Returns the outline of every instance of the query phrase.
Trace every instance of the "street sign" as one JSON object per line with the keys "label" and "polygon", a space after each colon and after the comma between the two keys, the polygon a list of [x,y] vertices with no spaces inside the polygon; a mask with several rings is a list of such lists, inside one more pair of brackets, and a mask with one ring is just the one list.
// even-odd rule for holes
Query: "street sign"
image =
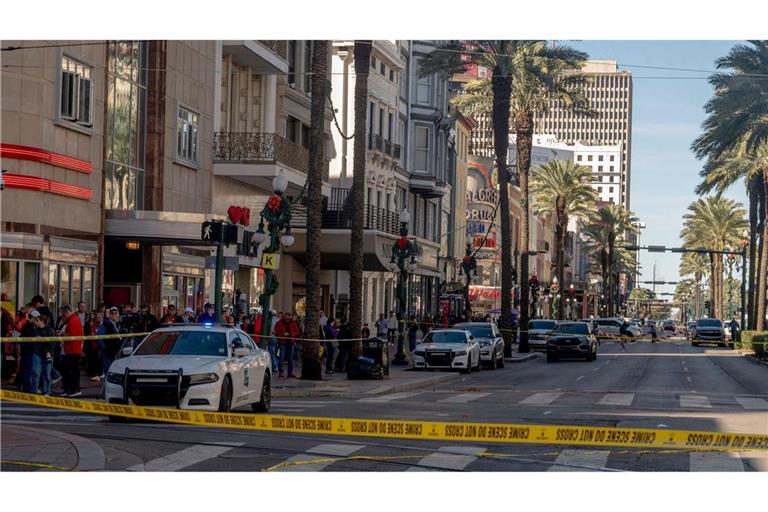
{"label": "street sign", "polygon": [[[224,256],[224,270],[239,270],[239,258],[236,256]],[[205,268],[210,269],[215,269],[216,265],[216,256],[207,256],[205,259]]]}
{"label": "street sign", "polygon": [[280,257],[280,253],[262,253],[261,268],[266,269],[277,270],[279,267]]}
{"label": "street sign", "polygon": [[647,247],[647,251],[650,252],[663,252],[667,251],[665,246],[660,246],[650,245],[648,246]]}

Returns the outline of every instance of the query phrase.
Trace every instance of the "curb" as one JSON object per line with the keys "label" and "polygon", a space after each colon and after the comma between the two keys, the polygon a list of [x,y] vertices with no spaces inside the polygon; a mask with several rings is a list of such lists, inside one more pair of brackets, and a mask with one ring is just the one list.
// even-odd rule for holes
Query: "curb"
{"label": "curb", "polygon": [[524,356],[516,358],[504,358],[505,363],[510,363],[512,364],[525,362],[530,360],[535,359],[541,356],[541,354],[537,352],[532,352]]}
{"label": "curb", "polygon": [[763,361],[751,354],[743,354],[745,358],[746,358],[753,363],[759,365],[764,366],[768,366],[768,361]]}
{"label": "curb", "polygon": [[[377,395],[418,389],[459,379],[462,375],[458,373],[448,373],[432,377],[399,384],[383,384],[371,390],[360,393],[367,395]],[[273,390],[272,394],[273,398],[327,397],[330,396],[338,396],[342,394],[354,394],[351,390],[331,389],[293,389]],[[382,382],[386,382],[385,378]]]}
{"label": "curb", "polygon": [[[106,463],[106,457],[100,446],[94,442],[79,436],[55,431],[26,427],[18,430],[29,431],[35,433],[41,436],[47,436],[57,438],[71,444],[77,453],[78,460],[77,465],[72,469],[78,471],[101,471],[105,469]],[[4,427],[14,429],[15,427],[8,425]]]}

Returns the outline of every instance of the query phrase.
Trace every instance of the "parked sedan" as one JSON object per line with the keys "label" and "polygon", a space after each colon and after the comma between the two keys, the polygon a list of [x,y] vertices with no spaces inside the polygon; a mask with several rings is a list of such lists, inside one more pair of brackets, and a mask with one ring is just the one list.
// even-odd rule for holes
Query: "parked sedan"
{"label": "parked sedan", "polygon": [[553,362],[564,357],[570,357],[583,358],[587,361],[594,361],[597,357],[597,338],[592,332],[590,324],[583,322],[559,322],[555,327],[547,341],[547,362]]}
{"label": "parked sedan", "polygon": [[465,373],[470,373],[472,369],[480,370],[481,366],[480,351],[480,345],[473,335],[469,331],[462,329],[442,329],[430,331],[426,334],[419,345],[415,349],[413,355],[413,365],[415,369],[458,369]]}
{"label": "parked sedan", "polygon": [[504,368],[504,340],[499,329],[495,324],[488,322],[474,322],[472,323],[462,323],[452,326],[457,329],[463,329],[469,331],[479,343],[481,362],[486,365],[491,369]]}
{"label": "parked sedan", "polygon": [[530,320],[528,325],[529,345],[532,350],[539,350],[546,351],[546,343],[550,333],[557,323],[555,320],[538,319],[536,320]]}

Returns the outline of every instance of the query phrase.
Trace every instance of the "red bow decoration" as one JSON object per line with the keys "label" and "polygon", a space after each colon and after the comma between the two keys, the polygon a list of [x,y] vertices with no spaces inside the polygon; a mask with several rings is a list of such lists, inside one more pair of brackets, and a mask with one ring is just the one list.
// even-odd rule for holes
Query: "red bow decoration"
{"label": "red bow decoration", "polygon": [[230,206],[227,211],[227,213],[230,219],[234,224],[238,224],[240,222],[243,212],[241,207],[235,206]]}
{"label": "red bow decoration", "polygon": [[250,223],[250,214],[251,212],[249,208],[248,208],[243,207],[242,210],[241,222],[243,226],[248,226]]}
{"label": "red bow decoration", "polygon": [[406,248],[408,244],[408,238],[404,236],[399,239],[398,239],[396,243],[398,247],[398,248],[402,250]]}
{"label": "red bow decoration", "polygon": [[280,209],[282,201],[281,197],[276,194],[270,197],[266,205],[268,209],[269,209],[273,212],[275,212]]}

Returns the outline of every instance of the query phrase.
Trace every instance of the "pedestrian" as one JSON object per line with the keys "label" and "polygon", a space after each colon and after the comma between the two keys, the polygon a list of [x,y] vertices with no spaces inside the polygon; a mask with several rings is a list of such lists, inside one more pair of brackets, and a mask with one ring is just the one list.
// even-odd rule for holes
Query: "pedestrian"
{"label": "pedestrian", "polygon": [[657,342],[657,331],[655,322],[651,323],[649,328],[652,340],[652,344]]}
{"label": "pedestrian", "polygon": [[247,298],[246,294],[242,291],[238,291],[237,295],[238,301],[238,310],[242,313],[247,314],[248,312],[248,307]]}
{"label": "pedestrian", "polygon": [[282,320],[284,316],[282,312],[275,314],[275,310],[272,310],[270,316],[271,325],[269,331],[270,336],[268,342],[268,351],[270,355],[272,368],[273,373],[278,371],[278,357],[279,351],[278,338],[276,332],[276,325]]}
{"label": "pedestrian", "polygon": [[199,323],[216,323],[215,310],[215,306],[210,303],[206,303],[204,307],[204,313],[199,317]]}
{"label": "pedestrian", "polygon": [[[148,304],[145,303],[140,306],[136,324],[138,332],[146,333],[153,331],[159,327],[159,321],[151,312]],[[103,319],[106,315],[102,313],[102,317]]]}
{"label": "pedestrian", "polygon": [[327,323],[328,322],[328,318],[323,310],[321,310],[320,313],[319,320],[320,330],[322,331],[324,327]]}
{"label": "pedestrian", "polygon": [[186,307],[184,311],[184,318],[183,316],[184,323],[191,324],[196,323],[195,315],[194,312],[193,308],[190,307]]}
{"label": "pedestrian", "polygon": [[172,304],[167,306],[167,312],[160,321],[161,325],[181,324],[185,323],[183,318],[177,314],[176,306]]}
{"label": "pedestrian", "polygon": [[276,331],[278,338],[278,342],[280,346],[280,355],[278,363],[278,377],[283,377],[283,365],[287,360],[287,378],[296,378],[293,374],[293,356],[296,340],[300,333],[298,325],[292,318],[291,313],[285,313],[283,319],[276,324]]}
{"label": "pedestrian", "polygon": [[338,345],[339,329],[339,320],[334,319],[329,321],[324,328],[325,340],[323,343],[326,357],[326,374],[333,374],[334,372],[333,364],[336,347]]}
{"label": "pedestrian", "polygon": [[417,333],[419,328],[414,315],[410,316],[410,321],[408,331],[408,335],[409,349],[411,353],[415,350],[417,337]]}
{"label": "pedestrian", "polygon": [[[37,394],[41,371],[41,363],[36,353],[36,343],[29,341],[22,341],[20,345],[21,390],[26,393]],[[33,308],[27,315],[20,332],[20,337],[24,339],[31,339],[36,337],[36,330],[35,321],[41,314]]]}
{"label": "pedestrian", "polygon": [[731,339],[732,342],[736,342],[740,341],[740,327],[735,317],[734,317],[729,324]]}
{"label": "pedestrian", "polygon": [[352,336],[349,322],[345,319],[341,319],[337,342],[338,348],[338,352],[334,366],[334,372],[343,373],[346,369],[347,358],[349,357],[351,340]]}
{"label": "pedestrian", "polygon": [[387,338],[389,322],[385,317],[384,313],[380,313],[379,318],[375,323],[377,337],[383,339]]}
{"label": "pedestrian", "polygon": [[361,338],[366,339],[370,338],[370,329],[368,325],[368,323],[363,323],[361,330]]}
{"label": "pedestrian", "polygon": [[[77,338],[67,340],[63,342],[63,346],[62,369],[64,394],[70,398],[82,395],[80,388],[80,362],[82,355],[83,340]],[[73,311],[72,306],[66,305],[62,308],[65,328],[63,333],[68,337],[83,337],[83,327],[78,317]]]}
{"label": "pedestrian", "polygon": [[[84,350],[86,362],[86,372],[91,381],[96,382],[100,382],[101,369],[100,352],[98,340],[90,340],[84,343]],[[89,336],[96,335],[103,322],[103,313],[94,310],[90,315],[88,320],[85,325],[84,330],[85,334]]]}
{"label": "pedestrian", "polygon": [[631,337],[631,335],[628,329],[629,325],[628,322],[624,321],[620,326],[619,340],[621,345],[622,349],[625,349],[625,344],[624,342],[626,337]]}
{"label": "pedestrian", "polygon": [[[112,363],[118,356],[122,342],[120,338],[108,338],[99,340],[98,344],[101,355],[101,379],[105,377]],[[121,328],[119,311],[117,307],[113,306],[108,310],[108,316],[103,322],[97,332],[98,335],[116,335],[121,333]]]}
{"label": "pedestrian", "polygon": [[[51,375],[53,363],[53,350],[54,342],[37,342],[35,345],[36,355],[39,359],[40,369],[40,377],[38,383],[38,392],[47,396],[51,394]],[[52,314],[48,307],[42,306],[37,309],[38,316],[34,320],[36,337],[54,337],[56,334],[51,324]]]}
{"label": "pedestrian", "polygon": [[86,302],[80,301],[77,306],[77,314],[83,326],[87,323],[90,317],[89,313],[87,311]]}
{"label": "pedestrian", "polygon": [[398,331],[399,325],[399,320],[395,315],[394,311],[390,311],[390,315],[388,319],[388,328],[387,333],[390,344],[394,343]]}

